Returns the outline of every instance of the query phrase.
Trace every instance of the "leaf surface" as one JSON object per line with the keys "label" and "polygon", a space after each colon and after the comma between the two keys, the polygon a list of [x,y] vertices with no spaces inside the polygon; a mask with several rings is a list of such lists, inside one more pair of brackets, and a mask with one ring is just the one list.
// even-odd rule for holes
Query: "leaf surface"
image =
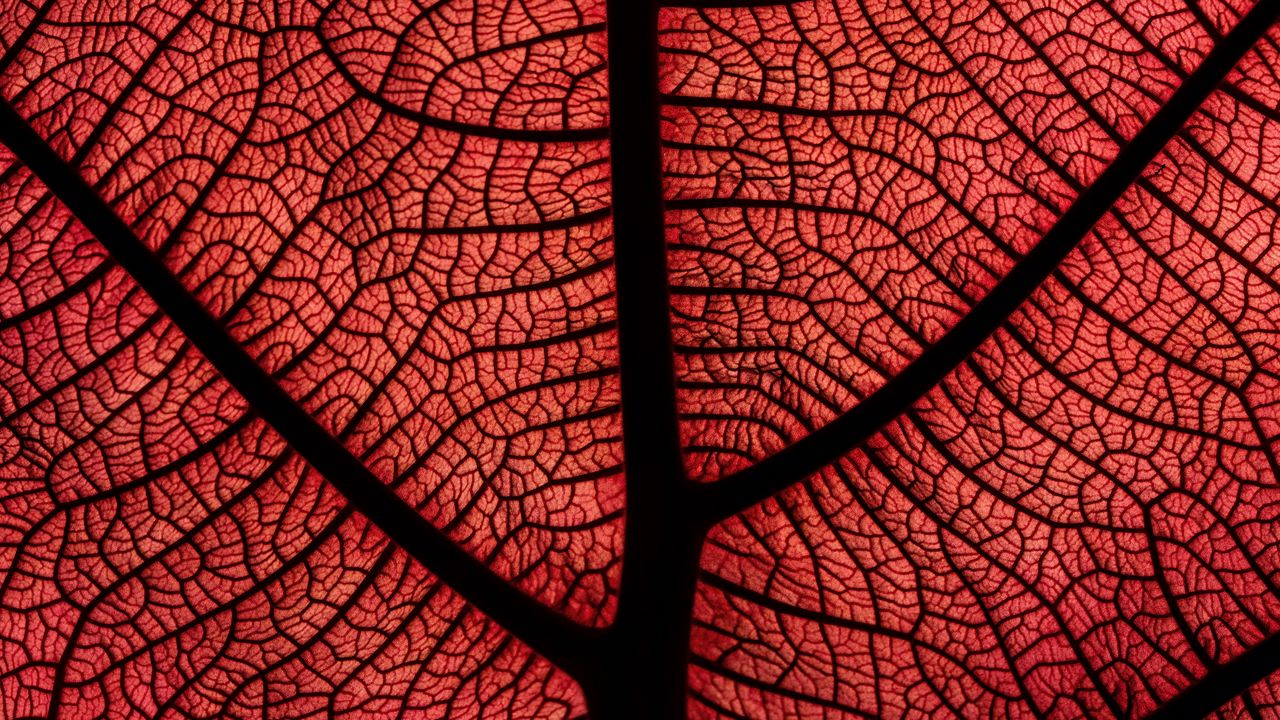
{"label": "leaf surface", "polygon": [[[19,717],[239,717],[243,716],[606,717],[670,695],[694,717],[1137,717],[1190,710],[1256,718],[1279,712],[1271,648],[1280,629],[1277,519],[1280,257],[1276,251],[1280,116],[1276,4],[1133,2],[1018,3],[720,2],[661,8],[588,2],[76,3],[6,6],[0,26],[0,234],[1,433],[0,715]],[[627,658],[647,667],[625,692],[615,676]]]}

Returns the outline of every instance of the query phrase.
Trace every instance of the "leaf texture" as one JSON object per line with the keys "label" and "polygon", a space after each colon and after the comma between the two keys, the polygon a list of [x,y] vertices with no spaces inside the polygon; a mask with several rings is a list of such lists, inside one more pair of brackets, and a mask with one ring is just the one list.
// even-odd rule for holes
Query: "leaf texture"
{"label": "leaf texture", "polygon": [[[431,126],[426,105],[407,119],[344,78],[377,55],[353,57],[342,39],[360,33],[404,33],[342,8],[276,8],[266,15],[224,7],[103,9],[70,3],[45,7],[6,67],[9,98],[267,371],[380,479],[515,585],[587,624],[607,620],[620,540],[616,408],[604,144],[506,132],[499,117],[470,135]],[[240,633],[277,638],[285,645],[256,658],[235,659],[237,683],[260,684],[327,638],[329,624],[369,593],[405,614],[388,627],[363,629],[372,640],[331,640],[351,668],[329,670],[332,700],[355,683],[353,707],[380,700],[481,715],[506,701],[549,712],[574,706],[576,691],[497,629],[400,564],[373,590],[391,556],[376,533],[340,515],[341,502],[289,459],[289,454],[41,184],[10,160],[7,180],[14,256],[6,321],[5,426],[14,447],[5,464],[16,506],[9,544],[15,595],[4,602],[14,631],[6,676],[29,697],[29,710],[65,702],[72,717],[84,695],[115,709],[147,679],[111,679],[127,656],[160,653],[159,644],[206,616],[228,618],[256,597],[259,612],[182,651],[172,687],[159,693],[167,706],[202,693],[200,679],[225,696],[210,706],[264,707],[265,694],[222,687],[217,665],[233,661],[219,647]],[[472,68],[501,53],[533,53],[575,42],[590,56],[591,16],[557,6],[506,17],[424,8],[420,24],[467,25],[478,41],[458,49],[457,65]],[[537,101],[577,123],[594,99],[563,93]],[[589,90],[598,59],[567,68]],[[283,602],[299,616],[274,620],[262,612]],[[454,668],[429,668],[432,651],[453,657]],[[278,598],[267,602],[260,587],[274,572]],[[420,663],[395,683],[374,677]],[[122,591],[137,609],[112,608]],[[308,598],[313,581],[333,596]],[[76,626],[105,628],[93,640]],[[133,617],[157,603],[169,611]]]}
{"label": "leaf texture", "polygon": [[[814,479],[713,532],[695,616],[695,686],[708,715],[765,712],[802,716],[830,711],[893,717],[918,706],[961,715],[1143,716],[1206,673],[1276,632],[1275,459],[1274,237],[1277,207],[1267,144],[1278,115],[1257,90],[1275,82],[1268,51],[1252,56],[1204,105],[1051,277],[973,356],[863,448]],[[748,200],[720,204],[734,219],[715,226],[702,209],[697,227],[723,230],[690,253],[692,266],[725,268],[715,279],[693,273],[698,322],[710,325],[716,301],[734,309],[713,316],[760,319],[757,325],[734,324],[732,340],[688,354],[701,372],[720,372],[688,384],[689,405],[709,401],[754,408],[725,421],[711,413],[689,412],[690,444],[727,436],[756,445],[698,445],[691,455],[731,469],[758,449],[813,429],[814,405],[829,417],[847,407],[836,392],[859,397],[858,379],[806,367],[805,358],[826,353],[785,345],[793,337],[821,343],[848,336],[822,310],[848,318],[847,305],[850,295],[877,309],[859,327],[886,317],[895,322],[879,350],[843,346],[872,370],[870,386],[899,369],[882,354],[937,342],[924,321],[914,326],[900,299],[882,297],[854,258],[816,281],[786,269],[823,267],[823,209],[807,210],[810,223],[774,219],[794,209],[795,185],[790,196],[763,212]],[[937,179],[927,187],[949,201],[926,219],[934,229],[953,212],[1013,262],[1024,250]],[[1097,135],[1120,146],[1131,136],[1084,80],[1058,73],[1078,108],[1091,99]],[[947,258],[928,278],[966,305],[974,297],[945,245],[917,251],[915,258]],[[1069,153],[1047,149],[1039,154],[1062,187],[1080,190]],[[1187,76],[1172,48],[1150,42],[1146,51],[1179,80]],[[1270,696],[1267,687],[1234,700],[1235,713],[1257,714]],[[917,287],[914,308],[946,305],[925,300],[933,284],[889,283],[894,292]],[[910,236],[899,231],[882,246],[901,253]],[[809,312],[786,315],[783,309],[796,296]],[[1218,28],[1195,25],[1190,15],[1185,25],[1212,39]],[[1013,134],[1029,123],[1011,117],[1001,129]],[[893,207],[877,224],[910,216]],[[998,147],[1000,134],[970,142]],[[798,236],[811,226],[819,233],[810,243]],[[900,178],[913,171],[885,161]],[[748,371],[770,379],[742,383]],[[723,430],[753,423],[757,432]],[[1051,195],[1035,211],[1053,211]]]}
{"label": "leaf texture", "polygon": [[1280,636],[1280,413],[1280,204],[1280,40],[1277,3],[1200,2],[710,2],[661,7],[645,2],[82,2],[9,0],[0,15],[0,489],[0,717],[734,717],[1140,717],[1191,712],[1257,718],[1280,715],[1274,646]]}

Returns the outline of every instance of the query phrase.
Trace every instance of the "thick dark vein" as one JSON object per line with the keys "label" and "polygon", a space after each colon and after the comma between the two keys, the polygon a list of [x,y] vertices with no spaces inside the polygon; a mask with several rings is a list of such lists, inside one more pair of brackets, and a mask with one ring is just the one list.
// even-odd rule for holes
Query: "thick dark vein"
{"label": "thick dark vein", "polygon": [[0,98],[0,139],[97,238],[110,253],[258,414],[357,508],[400,546],[473,605],[546,658],[573,673],[591,658],[590,644],[600,633],[575,623],[518,590],[428,522],[333,437],[256,363],[225,329],[77,173],[39,136],[7,101]]}
{"label": "thick dark vein", "polygon": [[593,718],[676,718],[685,716],[688,651],[692,603],[702,531],[690,522],[686,497],[690,484],[684,472],[676,410],[675,379],[668,292],[659,132],[657,10],[656,0],[609,0],[607,7],[611,134],[611,163],[624,459],[626,490],[625,550],[617,614],[608,634],[608,650],[593,674],[580,678]]}
{"label": "thick dark vein", "polygon": [[[1114,204],[1234,67],[1280,16],[1280,0],[1261,0],[1213,50],[1089,188],[1085,189],[1032,250],[940,340],[923,351],[915,361],[856,406],[827,425],[769,457],[714,484],[699,486],[697,496],[700,511],[710,522],[725,519],[769,497],[846,455],[905,411],[976,350],[1031,295]],[[1280,655],[1274,661],[1280,668]]]}
{"label": "thick dark vein", "polygon": [[1147,720],[1175,720],[1206,717],[1233,698],[1242,694],[1253,684],[1262,680],[1280,668],[1280,633],[1272,635],[1228,662],[1209,669],[1205,676],[1147,716]]}

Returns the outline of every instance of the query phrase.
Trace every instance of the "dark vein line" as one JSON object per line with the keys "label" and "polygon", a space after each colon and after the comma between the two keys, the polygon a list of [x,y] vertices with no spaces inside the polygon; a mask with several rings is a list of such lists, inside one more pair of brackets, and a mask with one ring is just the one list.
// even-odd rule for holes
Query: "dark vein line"
{"label": "dark vein line", "polygon": [[687,496],[690,484],[684,472],[677,415],[663,207],[658,88],[658,8],[656,0],[608,0],[606,9],[609,66],[611,167],[617,313],[626,505],[623,561],[617,611],[607,636],[607,649],[590,675],[579,678],[593,719],[685,717],[691,613],[702,532],[689,521]]}
{"label": "dark vein line", "polygon": [[4,54],[0,58],[0,73],[8,68],[22,51],[26,49],[31,39],[42,26],[45,19],[55,4],[57,0],[47,0],[41,6],[36,9],[19,36],[11,43]]}
{"label": "dark vein line", "polygon": [[963,665],[959,660],[925,640],[918,638],[911,633],[884,626],[817,611],[797,604],[788,603],[727,579],[711,571],[705,570],[700,574],[700,583],[715,588],[728,595],[742,599],[759,606],[773,613],[799,618],[820,625],[830,625],[849,629],[870,635],[875,634],[924,647],[959,665]]}
{"label": "dark vein line", "polygon": [[0,140],[45,183],[49,190],[79,219],[257,413],[356,507],[402,548],[472,604],[540,654],[572,673],[592,655],[583,646],[599,636],[599,631],[579,625],[519,591],[426,520],[333,437],[256,363],[162,262],[5,99],[0,99]]}
{"label": "dark vein line", "polygon": [[605,140],[609,135],[609,127],[591,128],[529,129],[488,126],[448,119],[410,108],[394,102],[362,83],[347,66],[345,62],[330,45],[326,38],[317,36],[323,53],[330,61],[337,72],[357,96],[375,105],[389,114],[409,120],[424,126],[456,133],[461,135],[515,141],[542,142],[583,142]]}
{"label": "dark vein line", "polygon": [[783,7],[809,1],[807,0],[664,0],[659,4],[665,8],[693,9],[697,10],[718,8],[723,9],[739,9],[773,7]]}
{"label": "dark vein line", "polygon": [[649,1],[616,0],[608,4],[610,65],[609,78],[611,88],[613,217],[622,406],[628,506],[627,565],[638,570],[645,548],[632,546],[632,529],[645,523],[650,513],[664,514],[670,491],[677,491],[685,481],[676,412],[675,377],[669,305],[658,122],[656,41],[656,9]]}
{"label": "dark vein line", "polygon": [[847,454],[915,403],[1009,319],[1010,315],[1030,296],[1128,188],[1280,15],[1280,0],[1261,0],[1206,58],[1088,189],[1084,190],[1031,251],[939,341],[922,352],[915,361],[862,402],[827,425],[751,467],[709,485],[697,486],[700,510],[711,522],[727,518],[790,486]]}
{"label": "dark vein line", "polygon": [[1197,682],[1163,704],[1148,716],[1146,720],[1176,720],[1206,717],[1230,700],[1239,695],[1280,668],[1280,632],[1268,637],[1226,663],[1214,666]]}
{"label": "dark vein line", "polygon": [[807,706],[835,711],[846,717],[864,718],[868,720],[876,720],[876,716],[855,706],[843,703],[840,698],[828,698],[803,692],[790,687],[779,678],[763,680],[723,666],[716,665],[700,656],[695,656],[692,661],[693,665],[765,694],[794,701],[798,708]]}

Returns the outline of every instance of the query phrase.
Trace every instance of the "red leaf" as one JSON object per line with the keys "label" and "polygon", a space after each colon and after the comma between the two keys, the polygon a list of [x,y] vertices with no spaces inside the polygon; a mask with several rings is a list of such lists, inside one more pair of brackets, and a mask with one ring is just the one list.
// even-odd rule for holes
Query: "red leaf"
{"label": "red leaf", "polygon": [[1276,265],[1280,36],[1266,33],[1280,6],[1148,2],[1056,5],[809,2],[603,3],[90,4],[53,1],[6,6],[0,28],[0,233],[0,416],[0,717],[388,717],[779,717],[1272,715],[1280,622],[1278,277]]}

